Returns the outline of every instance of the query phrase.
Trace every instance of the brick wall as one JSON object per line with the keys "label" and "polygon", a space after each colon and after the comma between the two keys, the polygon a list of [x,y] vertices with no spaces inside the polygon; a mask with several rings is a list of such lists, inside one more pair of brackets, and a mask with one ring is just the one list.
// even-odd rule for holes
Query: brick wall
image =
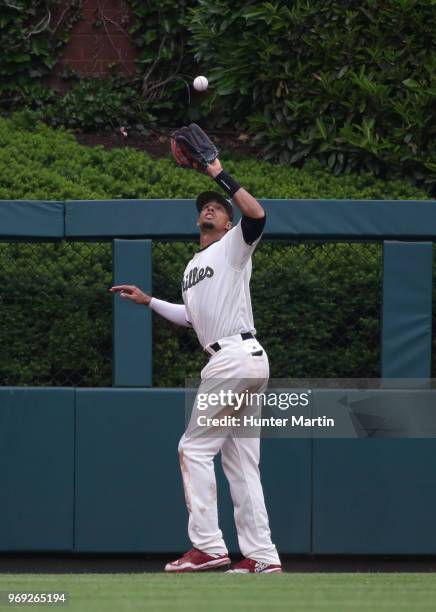
{"label": "brick wall", "polygon": [[[128,29],[132,19],[129,3],[124,0],[83,0],[82,12],[82,19],[73,25],[70,35],[70,39],[65,47],[61,58],[54,68],[47,84],[60,90],[68,89],[69,85],[65,82],[59,76],[67,66],[75,70],[81,75],[94,76],[109,74],[132,74],[136,71],[135,60],[137,51],[131,39]],[[63,6],[53,18],[55,23],[62,13]]]}

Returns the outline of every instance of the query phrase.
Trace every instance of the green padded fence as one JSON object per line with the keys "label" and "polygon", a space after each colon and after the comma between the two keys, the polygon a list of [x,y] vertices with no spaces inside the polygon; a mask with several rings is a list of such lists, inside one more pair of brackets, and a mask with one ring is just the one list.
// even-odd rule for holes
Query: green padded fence
{"label": "green padded fence", "polygon": [[[178,469],[177,442],[183,431],[183,389],[154,389],[150,314],[113,300],[113,388],[0,387],[0,551],[163,552],[183,550],[188,546],[182,484]],[[436,554],[433,516],[436,511],[436,440],[305,440],[276,439],[263,440],[261,467],[273,538],[282,553]],[[436,239],[436,202],[399,202],[264,200],[268,218],[264,241],[383,242],[384,248],[380,343],[382,376],[428,378],[431,370],[431,342],[432,282],[431,243]],[[104,202],[0,202],[0,241],[113,242],[113,281],[129,281],[151,291],[151,239],[191,240],[197,236],[193,200],[114,201]],[[237,549],[230,500],[223,475],[218,465],[219,513],[230,550]],[[8,351],[0,340],[3,364]],[[0,314],[3,295],[0,289]]]}

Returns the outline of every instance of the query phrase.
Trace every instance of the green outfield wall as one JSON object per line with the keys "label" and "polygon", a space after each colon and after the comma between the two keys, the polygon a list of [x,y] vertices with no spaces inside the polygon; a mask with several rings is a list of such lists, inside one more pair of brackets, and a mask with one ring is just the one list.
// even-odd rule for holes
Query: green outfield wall
{"label": "green outfield wall", "polygon": [[[188,546],[187,518],[178,463],[177,445],[184,428],[184,390],[152,387],[151,314],[114,298],[113,354],[114,358],[113,387],[105,388],[0,387],[0,551],[47,551],[148,553],[184,551]],[[266,439],[262,441],[261,472],[274,540],[282,553],[357,554],[436,554],[436,439]],[[383,296],[381,316],[382,377],[429,379],[431,368],[432,250],[436,235],[436,202],[264,200],[267,217],[265,240],[383,241]],[[151,291],[151,241],[155,238],[191,239],[197,235],[193,200],[106,201],[70,202],[0,201],[0,241],[112,240],[114,281],[133,283]],[[217,458],[219,510],[222,527],[231,550],[238,550],[228,487]]]}

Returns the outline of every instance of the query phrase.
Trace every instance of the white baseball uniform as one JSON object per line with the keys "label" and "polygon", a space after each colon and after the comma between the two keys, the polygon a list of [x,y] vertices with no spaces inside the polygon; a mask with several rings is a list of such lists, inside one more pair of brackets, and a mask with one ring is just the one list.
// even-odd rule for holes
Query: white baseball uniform
{"label": "white baseball uniform", "polygon": [[[269,376],[269,363],[265,351],[255,338],[243,340],[240,333],[249,332],[255,334],[249,287],[252,266],[251,256],[261,236],[251,244],[246,243],[240,222],[222,238],[196,253],[185,269],[182,284],[185,313],[174,311],[175,319],[184,320],[193,327],[201,344],[212,356],[200,374],[202,380],[198,393],[222,389],[222,381],[226,380],[234,392],[242,392],[248,379],[252,379],[251,391],[260,393],[265,390]],[[240,437],[230,426],[218,435],[200,435],[194,411],[189,425],[179,444],[179,453],[187,506],[189,513],[189,535],[194,547],[206,553],[226,553],[227,549],[218,525],[216,486],[213,458],[221,450],[223,468],[229,482],[240,549],[244,556],[268,564],[280,564],[276,548],[272,543],[259,472],[260,437]],[[152,299],[151,307],[159,312],[159,305]],[[222,349],[215,351],[213,347],[217,341]]]}

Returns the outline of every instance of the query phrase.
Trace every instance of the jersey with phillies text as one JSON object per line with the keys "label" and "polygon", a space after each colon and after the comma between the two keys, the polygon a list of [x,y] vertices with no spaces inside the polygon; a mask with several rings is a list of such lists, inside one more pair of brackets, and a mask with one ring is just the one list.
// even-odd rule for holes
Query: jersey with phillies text
{"label": "jersey with phillies text", "polygon": [[245,242],[240,222],[222,238],[197,252],[187,265],[182,279],[182,294],[186,310],[187,318],[193,327],[200,342],[203,347],[222,338],[249,331],[255,334],[249,286],[252,267],[251,256],[261,237],[250,245]]}

